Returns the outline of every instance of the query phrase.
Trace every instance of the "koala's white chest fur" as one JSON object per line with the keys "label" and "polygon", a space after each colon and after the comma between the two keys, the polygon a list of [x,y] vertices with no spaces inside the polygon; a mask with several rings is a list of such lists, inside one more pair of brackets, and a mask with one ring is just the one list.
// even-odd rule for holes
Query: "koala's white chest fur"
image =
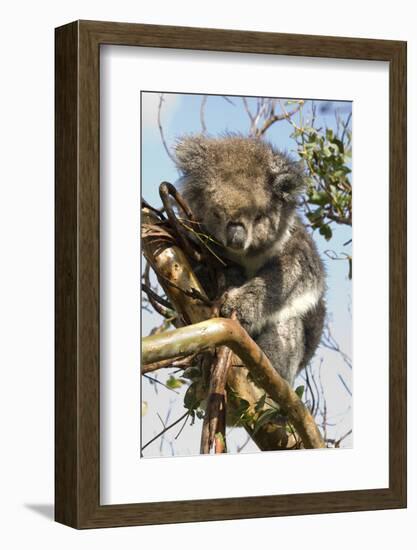
{"label": "koala's white chest fur", "polygon": [[318,288],[314,288],[305,291],[301,294],[287,300],[283,306],[279,308],[270,316],[266,316],[261,319],[254,325],[253,329],[255,333],[260,333],[267,324],[274,323],[284,323],[292,319],[302,318],[317,306],[322,296],[322,289]]}
{"label": "koala's white chest fur", "polygon": [[301,294],[289,300],[274,316],[274,320],[278,322],[283,322],[295,317],[302,317],[311,310],[316,307],[322,295],[322,288],[313,288],[305,291]]}

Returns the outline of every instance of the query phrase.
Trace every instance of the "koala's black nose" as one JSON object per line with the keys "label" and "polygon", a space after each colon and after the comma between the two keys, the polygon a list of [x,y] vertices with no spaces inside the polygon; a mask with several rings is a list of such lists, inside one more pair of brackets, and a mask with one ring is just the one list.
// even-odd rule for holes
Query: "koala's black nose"
{"label": "koala's black nose", "polygon": [[246,239],[246,230],[243,224],[239,223],[229,222],[227,226],[226,236],[227,238],[227,246],[232,247],[230,248],[240,249],[244,248],[245,243]]}

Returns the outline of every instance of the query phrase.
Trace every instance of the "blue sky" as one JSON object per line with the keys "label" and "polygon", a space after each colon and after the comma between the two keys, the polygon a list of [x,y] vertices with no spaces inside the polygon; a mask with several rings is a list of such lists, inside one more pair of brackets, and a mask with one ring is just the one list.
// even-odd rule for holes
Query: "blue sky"
{"label": "blue sky", "polygon": [[[343,244],[351,239],[351,227],[333,225],[333,238],[328,242],[317,233],[313,235],[326,267],[328,288],[326,296],[329,317],[333,334],[343,350],[351,357],[351,282],[348,278],[347,262],[331,260],[326,255],[326,251],[332,250],[339,254],[343,252],[351,254],[351,247]],[[180,175],[163,147],[157,122],[160,93],[142,92],[142,145],[141,166],[142,196],[153,206],[160,206],[158,190],[159,183],[164,180],[175,182]],[[184,134],[201,132],[200,109],[203,95],[165,94],[161,112],[161,122],[168,147],[172,146],[177,138]],[[227,131],[248,133],[250,122],[240,97],[208,96],[205,108],[205,121],[208,133],[214,136]],[[351,375],[335,353],[327,350],[319,350],[326,396],[335,416],[341,416],[345,410],[351,411],[350,395],[340,385],[339,373],[351,388]],[[166,415],[169,410],[175,419],[173,411],[181,400],[163,394],[171,393],[161,386],[155,393],[155,386],[144,382],[141,398],[148,403],[148,412],[143,418],[143,443],[161,428],[161,423],[155,424],[155,413],[163,408]],[[297,159],[295,142],[290,136],[294,128],[284,119],[276,123],[268,130],[266,138],[279,149],[286,151]],[[351,103],[314,101],[317,108],[316,127],[335,127],[335,111],[339,112],[344,118],[351,112]],[[184,433],[175,443],[175,454],[194,454],[193,435]],[[170,440],[149,448],[149,456],[172,453],[174,443]],[[158,323],[155,316],[144,312],[142,316],[142,334],[146,335]],[[311,111],[311,101],[305,101],[303,118],[308,119]],[[342,428],[349,425],[351,412],[347,414]],[[256,99],[248,98],[249,105],[253,107]],[[176,413],[179,417],[184,410],[180,407]],[[158,375],[162,381],[166,374],[162,373]],[[247,445],[248,450],[254,451],[253,446]],[[242,434],[236,439],[242,441]],[[298,122],[297,113],[294,120]]]}

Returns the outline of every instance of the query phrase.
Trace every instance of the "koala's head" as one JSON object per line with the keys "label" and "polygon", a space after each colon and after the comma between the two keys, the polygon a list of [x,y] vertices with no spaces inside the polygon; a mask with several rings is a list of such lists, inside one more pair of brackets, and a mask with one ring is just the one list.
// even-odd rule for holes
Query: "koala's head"
{"label": "koala's head", "polygon": [[243,137],[234,135],[216,138],[199,135],[185,137],[179,140],[175,149],[177,165],[183,174],[181,190],[197,218],[214,238],[235,255],[251,254],[269,247],[281,236],[292,220],[296,206],[297,198],[303,187],[303,175],[299,164],[290,160],[288,156],[273,149],[271,145],[259,139]]}

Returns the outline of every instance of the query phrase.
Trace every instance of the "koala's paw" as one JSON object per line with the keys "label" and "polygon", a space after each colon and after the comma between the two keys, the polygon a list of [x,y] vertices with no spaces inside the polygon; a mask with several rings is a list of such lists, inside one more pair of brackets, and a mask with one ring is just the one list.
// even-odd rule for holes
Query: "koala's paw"
{"label": "koala's paw", "polygon": [[248,333],[251,333],[256,323],[257,311],[257,305],[255,302],[253,295],[246,293],[244,289],[240,288],[233,288],[224,293],[221,300],[220,313],[222,317],[230,318],[233,312],[235,312],[239,321]]}

